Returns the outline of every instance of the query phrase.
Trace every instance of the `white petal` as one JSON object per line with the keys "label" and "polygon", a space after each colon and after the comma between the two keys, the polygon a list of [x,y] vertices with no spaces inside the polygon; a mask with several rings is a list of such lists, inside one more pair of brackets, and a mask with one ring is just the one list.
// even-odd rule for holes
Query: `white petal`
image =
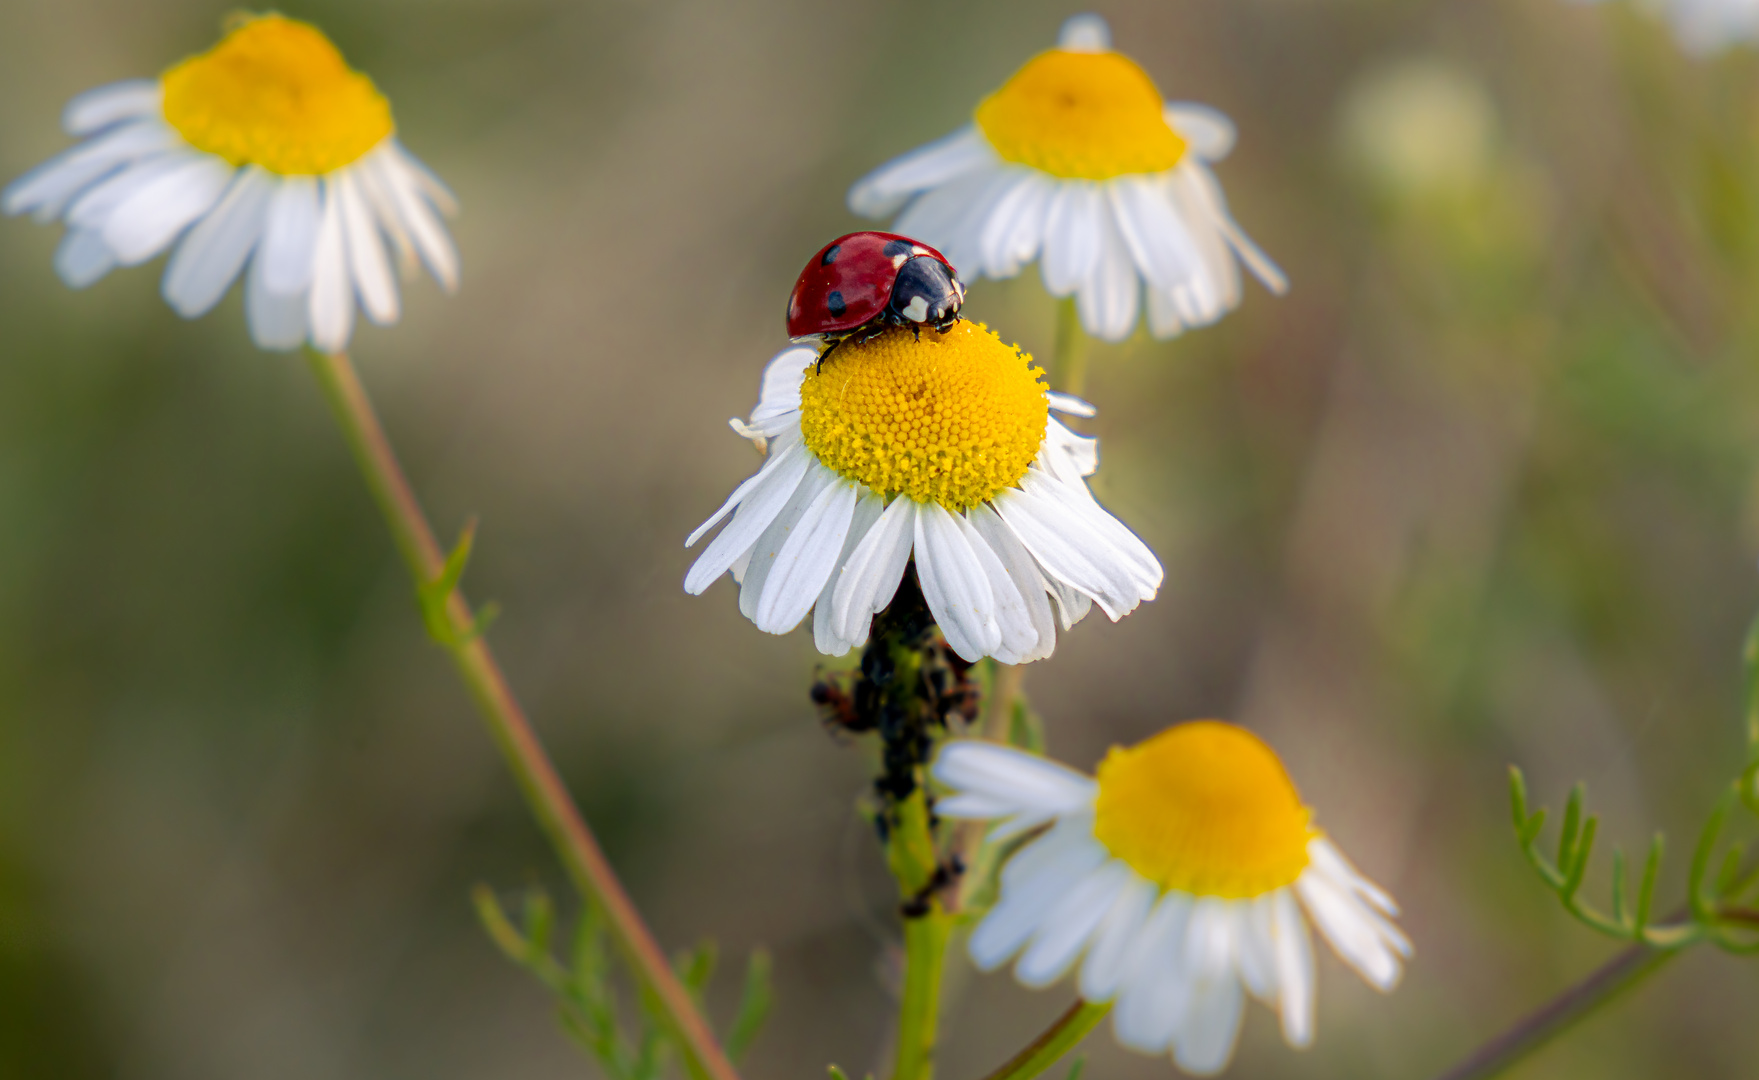
{"label": "white petal", "polygon": [[1041,874],[1047,866],[1056,865],[1074,850],[1094,847],[1098,844],[1093,835],[1093,814],[1089,806],[1080,811],[1060,819],[1042,835],[1027,842],[1003,864],[999,877],[1000,886],[1004,891],[1016,888]]}
{"label": "white petal", "polygon": [[137,158],[81,191],[66,207],[65,219],[70,226],[101,231],[121,204],[162,177],[201,158],[178,150]]}
{"label": "white petal", "polygon": [[1115,556],[1121,559],[1131,578],[1142,591],[1139,599],[1150,599],[1163,581],[1164,571],[1150,549],[1132,532],[1094,500],[1083,483],[1064,483],[1038,470],[1029,468],[1019,490],[1051,500],[1106,542]]}
{"label": "white petal", "polygon": [[745,572],[740,581],[739,609],[744,616],[756,622],[759,602],[778,556],[807,513],[824,493],[834,487],[839,480],[836,474],[815,460],[810,460],[802,480],[780,512],[758,538],[752,548]]}
{"label": "white petal", "polygon": [[1292,1047],[1303,1048],[1311,1044],[1314,1030],[1315,970],[1310,934],[1306,923],[1298,911],[1293,893],[1285,887],[1275,891],[1270,897],[1281,1024],[1285,1039]]}
{"label": "white petal", "polygon": [[690,537],[690,544],[736,505],[738,509],[732,520],[699,557],[686,576],[684,587],[691,595],[699,595],[731,568],[735,561],[747,554],[791,498],[805,475],[811,457],[801,444],[794,442],[777,450],[758,473],[741,485],[723,507]]}
{"label": "white petal", "polygon": [[1158,177],[1124,176],[1105,185],[1119,231],[1137,269],[1151,288],[1167,289],[1187,282],[1204,268],[1187,224],[1180,218]]}
{"label": "white petal", "polygon": [[254,165],[239,169],[230,187],[213,210],[187,233],[170,259],[162,285],[163,295],[172,308],[186,318],[195,318],[213,307],[238,275],[261,235],[269,201],[277,185],[269,173]]}
{"label": "white petal", "polygon": [[63,112],[62,122],[64,130],[73,135],[87,135],[123,120],[158,115],[163,95],[157,79],[134,79],[115,82],[83,92],[69,101]]}
{"label": "white petal", "polygon": [[1012,184],[996,197],[987,219],[979,230],[977,243],[982,273],[993,278],[1011,278],[1036,257],[1043,237],[1046,205],[1057,185],[1054,180],[1032,171],[1025,171],[1014,178]]}
{"label": "white petal", "polygon": [[1169,892],[1163,895],[1137,935],[1119,986],[1113,1016],[1115,1037],[1127,1048],[1150,1054],[1165,1052],[1183,1020],[1189,990],[1184,976],[1181,959],[1186,927],[1191,911],[1191,899],[1183,893]]}
{"label": "white petal", "polygon": [[836,585],[852,553],[878,520],[884,509],[884,498],[862,486],[835,570],[828,578],[814,606],[814,631],[815,645],[821,653],[836,656],[844,655],[853,648],[863,644],[865,640],[850,640],[839,637],[835,632],[832,616],[833,605],[832,600]]}
{"label": "white petal", "polygon": [[1072,431],[1052,416],[1047,423],[1044,443],[1035,462],[1052,476],[1077,492],[1091,497],[1083,481],[1097,471],[1099,464],[1098,440]]}
{"label": "white petal", "polygon": [[354,305],[354,290],[349,271],[341,197],[333,178],[326,178],[320,183],[321,203],[319,225],[313,250],[309,307],[313,346],[327,352],[338,352],[346,348],[352,329]]}
{"label": "white petal", "polygon": [[68,231],[58,246],[54,259],[54,265],[58,274],[69,287],[78,289],[87,287],[103,277],[116,265],[114,254],[97,231],[75,228]]}
{"label": "white petal", "polygon": [[911,196],[946,183],[973,169],[994,162],[994,152],[975,126],[971,125],[899,157],[873,171],[853,185],[848,195],[849,209],[859,215],[875,218],[886,217],[897,212]]}
{"label": "white petal", "polygon": [[914,542],[917,574],[927,606],[953,651],[971,663],[995,653],[1002,645],[1003,632],[996,616],[996,601],[984,568],[966,536],[946,509],[933,502],[920,505],[916,518]]}
{"label": "white petal", "polygon": [[1381,916],[1362,901],[1311,869],[1297,880],[1295,888],[1313,921],[1337,953],[1369,983],[1384,992],[1395,987],[1402,973],[1399,955],[1409,945]]}
{"label": "white petal", "polygon": [[[1000,629],[1000,641],[991,655],[1003,663],[1018,664],[1041,658],[1054,647],[1054,636],[1044,643],[1041,651],[1035,608],[1025,595],[1033,595],[1043,606],[1043,625],[1054,633],[1044,589],[1029,556],[997,518],[994,522],[994,532],[999,541],[1010,543],[1009,554],[1020,563],[1020,575],[1016,576],[966,514],[949,514],[950,518],[964,536],[988,584],[992,600],[991,612]],[[993,512],[982,506],[985,518],[994,518]]]}
{"label": "white petal", "polygon": [[1109,211],[1099,215],[1098,252],[1089,275],[1077,290],[1077,305],[1083,325],[1090,334],[1109,342],[1119,342],[1128,337],[1134,326],[1139,305],[1140,284],[1130,250],[1120,231],[1115,215]]}
{"label": "white petal", "polygon": [[996,165],[981,166],[925,193],[911,203],[893,225],[893,231],[916,238],[939,249],[957,270],[968,279],[981,274],[981,253],[978,237],[998,194],[1008,189],[1022,171],[1019,167]]}
{"label": "white petal", "polygon": [[1083,180],[1065,180],[1057,185],[1046,204],[1041,270],[1046,288],[1054,297],[1068,296],[1089,279],[1097,262],[1105,233],[1104,217],[1107,211],[1104,197],[1092,182]]}
{"label": "white petal", "polygon": [[1399,913],[1398,906],[1392,897],[1362,874],[1329,839],[1318,837],[1308,843],[1309,858],[1315,867],[1336,883],[1357,894],[1386,915],[1396,917]]}
{"label": "white petal", "polygon": [[894,499],[846,561],[832,597],[832,628],[839,638],[851,641],[867,638],[872,616],[885,608],[897,591],[910,558],[914,540],[917,504],[906,496]]}
{"label": "white petal", "polygon": [[1109,26],[1102,16],[1092,13],[1082,13],[1067,18],[1061,26],[1058,39],[1058,48],[1074,52],[1104,52],[1110,50],[1112,40]]}
{"label": "white petal", "polygon": [[1230,973],[1213,981],[1203,981],[1192,986],[1186,1012],[1173,1046],[1173,1057],[1178,1066],[1187,1073],[1200,1076],[1215,1075],[1227,1067],[1237,1043],[1243,1017],[1244,995],[1239,980]]}
{"label": "white petal", "polygon": [[[1050,759],[1013,747],[972,739],[953,739],[944,744],[930,769],[934,779],[958,792],[978,794],[1005,808],[1000,815],[1029,814],[1041,821],[1090,808],[1098,787],[1093,779]],[[941,816],[970,816],[954,814],[944,803],[936,805]]]}
{"label": "white petal", "polygon": [[1080,974],[1079,992],[1083,999],[1094,1002],[1105,1002],[1116,993],[1130,961],[1135,955],[1145,922],[1159,895],[1159,889],[1146,879],[1133,875],[1099,925]]}
{"label": "white petal", "polygon": [[132,123],[116,128],[59,154],[16,179],[0,195],[0,211],[9,215],[30,212],[40,221],[46,222],[59,215],[68,204],[88,187],[124,164],[163,153],[178,145],[179,140],[172,129],[161,123]]}
{"label": "white petal", "polygon": [[1236,127],[1226,115],[1211,107],[1190,102],[1169,102],[1163,107],[1167,124],[1186,141],[1191,151],[1198,157],[1206,161],[1220,160],[1230,152],[1236,139]]}
{"label": "white petal", "polygon": [[993,970],[1019,950],[1046,921],[1057,904],[1089,874],[1107,860],[1109,854],[1097,843],[1090,840],[1087,844],[1066,847],[1054,859],[1041,866],[1033,875],[1003,884],[1001,898],[971,935],[968,948],[975,963],[981,970]]}
{"label": "white petal", "polygon": [[753,622],[761,629],[771,633],[787,633],[805,617],[823,591],[842,554],[858,500],[859,486],[838,477],[809,507],[783,545],[768,576]]}
{"label": "white petal", "polygon": [[783,466],[784,461],[792,460],[792,456],[805,452],[796,429],[789,438],[778,440],[769,447],[769,454],[758,471],[739,485],[716,511],[687,537],[684,547],[690,548],[742,502],[750,492],[765,482],[764,477]]}
{"label": "white petal", "polygon": [[1051,390],[1047,395],[1050,410],[1082,418],[1091,418],[1097,415],[1097,408],[1090,403],[1076,396]]}
{"label": "white petal", "polygon": [[257,260],[261,265],[265,292],[283,296],[300,295],[307,293],[313,279],[315,250],[322,217],[317,180],[311,177],[298,176],[282,178],[271,198],[263,238],[258,250]]}
{"label": "white petal", "polygon": [[253,341],[263,349],[281,351],[295,349],[305,341],[308,333],[308,303],[305,293],[280,294],[269,291],[265,282],[265,260],[259,247],[258,255],[253,259],[247,272],[245,299],[246,313]]}
{"label": "white petal", "polygon": [[1266,895],[1248,902],[1242,902],[1238,925],[1238,959],[1241,979],[1251,994],[1268,1005],[1276,1006],[1278,986],[1275,952],[1274,912],[1272,895]]}
{"label": "white petal", "polygon": [[340,206],[343,236],[351,276],[363,307],[369,318],[381,325],[393,324],[400,315],[399,299],[378,227],[361,193],[353,170],[344,169],[328,178]]}
{"label": "white petal", "polygon": [[749,418],[749,425],[770,435],[780,424],[797,422],[797,415],[800,409],[800,391],[807,371],[813,367],[818,358],[818,348],[807,346],[790,346],[779,353],[766,364],[760,383],[759,401]]}
{"label": "white petal", "polygon": [[1274,294],[1281,295],[1288,290],[1288,279],[1284,273],[1238,226],[1228,209],[1220,186],[1209,169],[1198,162],[1188,162],[1175,170],[1187,190],[1202,199],[1219,232],[1250,271]]}
{"label": "white petal", "polygon": [[459,257],[450,236],[435,210],[452,204],[431,201],[431,195],[424,194],[424,177],[431,181],[431,175],[410,165],[412,158],[391,140],[386,146],[376,150],[365,159],[366,166],[376,178],[395,210],[400,223],[407,231],[416,250],[432,275],[447,292],[456,291],[459,279]]}
{"label": "white petal", "polygon": [[121,265],[135,265],[158,255],[192,222],[209,211],[226,189],[235,170],[220,158],[204,155],[192,158],[141,187],[119,202],[103,226],[104,237]]}
{"label": "white petal", "polygon": [[1066,583],[1098,601],[1114,621],[1157,593],[1163,571],[1143,543],[1089,498],[1064,491],[1065,486],[1030,468],[1023,480],[1024,488],[1003,491],[991,502],[1051,578]]}
{"label": "white petal", "polygon": [[[989,506],[979,503],[966,514],[967,527],[975,533],[974,547],[992,552],[1008,586],[1019,596],[1021,605],[1016,616],[1013,609],[1005,605],[1003,614],[1009,618],[1023,618],[1034,639],[1035,645],[1019,652],[1020,661],[1009,661],[1003,657],[1004,662],[1026,662],[1050,656],[1055,646],[1056,624],[1048,594],[1048,586],[1030,554],[1013,532]],[[1009,623],[1004,621],[1004,648],[1008,648],[1008,636],[1022,631],[1009,629]],[[992,588],[1000,598],[1004,595],[1003,585],[992,576]]]}
{"label": "white petal", "polygon": [[1015,969],[1016,977],[1026,986],[1036,988],[1048,987],[1063,977],[1074,964],[1103,920],[1135,875],[1125,864],[1114,859],[1081,879],[1058,904],[1044,921],[1040,930],[1022,955]]}
{"label": "white petal", "polygon": [[411,180],[420,195],[428,200],[439,213],[448,216],[457,215],[459,208],[457,199],[447,186],[423,163],[413,155],[394,138],[389,138],[380,147],[394,158],[397,171]]}

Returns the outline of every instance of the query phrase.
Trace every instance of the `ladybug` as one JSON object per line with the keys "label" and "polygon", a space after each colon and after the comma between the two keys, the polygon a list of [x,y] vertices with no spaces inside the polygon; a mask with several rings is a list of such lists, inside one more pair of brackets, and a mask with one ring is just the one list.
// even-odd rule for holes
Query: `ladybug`
{"label": "ladybug", "polygon": [[848,234],[827,244],[807,264],[798,279],[788,302],[787,331],[791,338],[822,336],[833,347],[843,339],[870,340],[889,326],[908,326],[918,335],[925,324],[945,333],[958,319],[965,292],[948,260],[933,248],[898,234],[869,231]]}

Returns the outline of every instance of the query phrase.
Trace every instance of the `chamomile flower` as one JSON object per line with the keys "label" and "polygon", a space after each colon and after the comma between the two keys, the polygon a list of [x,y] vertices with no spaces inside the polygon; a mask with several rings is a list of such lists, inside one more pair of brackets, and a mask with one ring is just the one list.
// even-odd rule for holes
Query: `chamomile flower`
{"label": "chamomile flower", "polygon": [[456,208],[449,192],[396,139],[389,104],[368,77],[351,69],[321,31],[306,23],[273,14],[239,19],[213,49],[175,64],[156,80],[132,80],[100,87],[72,99],[63,116],[64,128],[85,141],[16,180],[0,196],[0,211],[65,222],[69,229],[55,256],[55,266],[69,286],[85,288],[117,266],[137,265],[171,249],[161,291],[174,310],[191,319],[211,310],[242,271],[250,332],[262,348],[291,349],[308,340],[319,349],[341,351],[351,335],[356,299],[372,321],[388,325],[399,318],[399,297],[386,240],[406,271],[421,261],[448,292],[456,286],[459,260],[439,216]]}
{"label": "chamomile flower", "polygon": [[787,633],[812,612],[815,643],[822,653],[841,656],[867,640],[872,617],[889,604],[912,560],[928,608],[955,652],[971,661],[987,656],[1018,664],[1050,655],[1058,625],[1067,630],[1096,603],[1115,621],[1157,593],[1163,570],[1147,546],[1096,502],[1082,479],[1097,469],[1096,441],[1071,433],[1050,412],[1090,416],[1094,410],[1076,399],[1047,392],[1030,360],[980,325],[963,320],[944,333],[890,328],[871,340],[846,339],[825,354],[818,343],[794,344],[766,367],[758,407],[735,431],[767,446],[768,458],[685,543],[690,547],[731,514],[731,520],[702,553],[685,578],[685,590],[698,595],[730,570],[740,585],[740,610],[765,632]]}
{"label": "chamomile flower", "polygon": [[1205,106],[1165,102],[1152,80],[1134,61],[1110,48],[1110,31],[1101,17],[1086,14],[1066,21],[1057,47],[1036,56],[976,108],[973,124],[884,165],[855,184],[847,198],[852,211],[878,219],[898,214],[893,229],[938,247],[965,277],[1011,278],[1037,257],[1046,287],[1056,297],[1075,295],[1083,327],[1098,338],[1119,342],[1132,332],[1145,301],[1149,331],[1159,339],[1214,322],[1241,302],[1240,261],[1276,294],[1286,290],[1286,278],[1235,223],[1209,165],[1229,153],[1236,135],[1228,118]]}
{"label": "chamomile flower", "polygon": [[1015,975],[1029,987],[1048,987],[1079,965],[1079,995],[1092,1003],[1112,1002],[1115,1035],[1128,1049],[1171,1056],[1187,1072],[1210,1075],[1224,1068],[1234,1053],[1247,993],[1276,1009],[1287,1042],[1305,1048],[1313,1038],[1315,978],[1309,919],[1343,959],[1377,990],[1394,988],[1411,947],[1392,921],[1398,908],[1317,830],[1275,752],[1247,730],[1215,720],[1179,724],[1132,748],[1112,748],[1093,778],[1022,750],[974,740],[955,740],[942,747],[932,775],[955,793],[937,802],[936,813],[947,818],[1000,821],[992,840],[1049,825],[1002,868],[1000,899],[972,934],[968,947],[977,966],[990,971],[1018,954]]}

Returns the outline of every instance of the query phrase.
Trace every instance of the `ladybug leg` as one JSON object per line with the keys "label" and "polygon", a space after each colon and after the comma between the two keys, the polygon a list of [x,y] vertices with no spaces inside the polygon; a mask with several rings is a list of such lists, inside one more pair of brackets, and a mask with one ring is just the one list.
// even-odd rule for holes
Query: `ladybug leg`
{"label": "ladybug leg", "polygon": [[914,339],[920,341],[921,323],[912,323],[911,327]]}

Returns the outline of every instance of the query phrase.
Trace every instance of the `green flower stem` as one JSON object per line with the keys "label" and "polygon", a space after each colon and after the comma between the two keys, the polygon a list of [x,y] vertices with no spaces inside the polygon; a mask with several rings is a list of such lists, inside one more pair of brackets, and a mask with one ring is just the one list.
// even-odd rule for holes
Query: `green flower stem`
{"label": "green flower stem", "polygon": [[888,840],[888,861],[906,906],[905,929],[905,983],[899,1014],[894,1080],[929,1080],[932,1075],[946,953],[954,918],[945,911],[938,897],[928,896],[921,910],[911,910],[935,884],[938,861],[925,793],[920,787],[898,805],[897,818]]}
{"label": "green flower stem", "polygon": [[1626,948],[1606,964],[1474,1052],[1471,1056],[1440,1076],[1437,1080],[1482,1080],[1498,1076],[1644,979],[1685,950],[1677,949],[1662,950],[1640,945]]}
{"label": "green flower stem", "polygon": [[1030,1080],[1047,1070],[1085,1038],[1111,1010],[1111,1002],[1096,1004],[1077,999],[1064,1014],[1017,1055],[988,1076],[984,1080]]}
{"label": "green flower stem", "polygon": [[903,999],[900,1007],[897,1052],[894,1080],[930,1080],[933,1073],[941,994],[946,954],[954,919],[942,909],[938,900],[931,900],[927,913],[905,920],[906,975]]}
{"label": "green flower stem", "polygon": [[[443,624],[434,638],[448,653],[539,824],[551,842],[575,887],[602,910],[608,927],[645,991],[650,993],[666,1017],[692,1075],[699,1080],[738,1080],[735,1070],[642,919],[568,793],[487,644],[468,604],[455,588],[432,606]],[[327,354],[309,350],[310,363],[400,553],[423,597],[447,573],[447,560],[401,468],[355,368],[345,353]]]}
{"label": "green flower stem", "polygon": [[1086,378],[1087,360],[1087,342],[1082,328],[1075,298],[1071,296],[1059,301],[1053,353],[1049,374],[1051,389],[1078,397],[1083,396]]}

